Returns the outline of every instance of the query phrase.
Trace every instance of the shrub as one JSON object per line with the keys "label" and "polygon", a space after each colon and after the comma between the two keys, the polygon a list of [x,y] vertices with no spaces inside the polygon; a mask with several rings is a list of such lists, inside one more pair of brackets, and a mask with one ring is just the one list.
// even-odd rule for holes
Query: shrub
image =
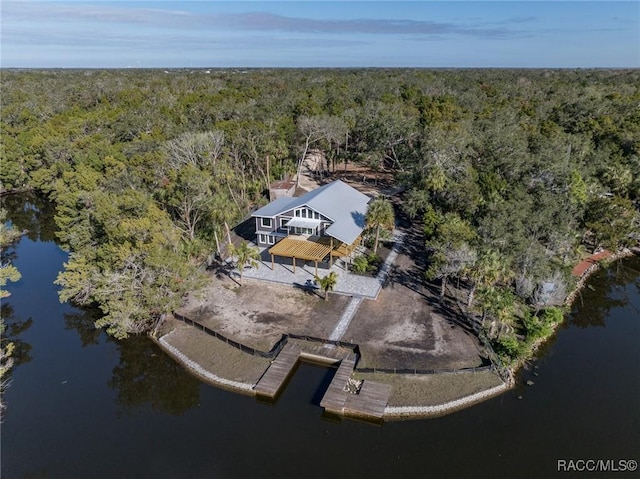
{"label": "shrub", "polygon": [[382,263],[382,261],[381,257],[374,253],[370,253],[367,257],[369,268],[368,266],[368,271],[370,272],[374,272],[378,270]]}
{"label": "shrub", "polygon": [[354,258],[351,268],[356,273],[362,274],[368,272],[373,273],[377,271],[382,262],[381,258],[373,253],[366,255],[361,255]]}
{"label": "shrub", "polygon": [[543,310],[541,314],[542,321],[550,325],[558,324],[562,322],[564,318],[563,311],[559,308],[554,307],[550,307]]}
{"label": "shrub", "polygon": [[523,349],[523,345],[513,333],[508,335],[505,335],[499,338],[495,341],[494,348],[496,352],[505,363],[509,363],[520,356]]}
{"label": "shrub", "polygon": [[553,331],[553,326],[559,323],[563,320],[563,316],[562,309],[552,307],[542,310],[537,316],[527,312],[523,319],[523,323],[526,333],[527,341],[533,341],[541,338],[545,338],[551,335]]}
{"label": "shrub", "polygon": [[364,273],[368,270],[369,264],[369,262],[367,256],[363,255],[355,257],[352,264],[352,270],[357,273]]}

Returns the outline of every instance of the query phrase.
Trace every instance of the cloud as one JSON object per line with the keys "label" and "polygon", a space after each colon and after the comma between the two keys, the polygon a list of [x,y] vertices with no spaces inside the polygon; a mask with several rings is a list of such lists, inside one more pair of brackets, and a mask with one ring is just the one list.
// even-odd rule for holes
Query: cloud
{"label": "cloud", "polygon": [[[280,15],[267,12],[251,12],[227,14],[211,13],[207,14],[176,10],[116,7],[101,5],[47,3],[37,2],[17,2],[7,1],[3,7],[3,25],[16,21],[33,21],[37,19],[68,23],[92,21],[99,23],[134,24],[168,28],[212,28],[218,30],[346,35],[351,34],[392,35],[441,35],[452,34],[483,38],[507,37],[516,33],[504,27],[468,26],[451,22],[436,22],[424,20],[360,19],[318,19]],[[507,20],[504,24],[530,21],[529,17]]]}
{"label": "cloud", "polygon": [[539,18],[532,16],[518,16],[516,17],[512,17],[502,20],[503,21],[494,22],[494,24],[505,24],[503,25],[512,24],[516,24],[531,23],[539,20],[537,19]]}
{"label": "cloud", "polygon": [[435,22],[420,20],[361,19],[337,20],[314,19],[298,17],[290,17],[261,12],[228,15],[226,20],[232,25],[241,29],[267,31],[283,31],[303,33],[348,34],[356,33],[378,35],[432,35],[457,34],[484,37],[506,36],[510,34],[509,30],[502,28],[467,27],[450,23]]}
{"label": "cloud", "polygon": [[228,49],[232,46],[234,50],[297,49],[331,49],[356,46],[366,44],[362,41],[345,39],[304,38],[257,35],[253,34],[230,37],[176,32],[159,35],[148,35],[141,32],[125,32],[99,31],[89,28],[76,29],[72,32],[40,27],[36,28],[18,28],[9,25],[2,30],[2,43],[15,45],[75,47],[82,48],[107,48],[147,50],[174,51],[208,49]]}

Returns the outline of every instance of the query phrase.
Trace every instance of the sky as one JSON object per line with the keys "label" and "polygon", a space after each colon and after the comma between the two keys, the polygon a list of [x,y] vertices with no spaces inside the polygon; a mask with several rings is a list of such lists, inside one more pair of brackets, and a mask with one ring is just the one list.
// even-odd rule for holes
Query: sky
{"label": "sky", "polygon": [[438,67],[581,68],[640,67],[640,1],[457,1],[232,1],[22,1],[1,0],[0,5],[0,66],[4,68],[204,68],[239,67]]}

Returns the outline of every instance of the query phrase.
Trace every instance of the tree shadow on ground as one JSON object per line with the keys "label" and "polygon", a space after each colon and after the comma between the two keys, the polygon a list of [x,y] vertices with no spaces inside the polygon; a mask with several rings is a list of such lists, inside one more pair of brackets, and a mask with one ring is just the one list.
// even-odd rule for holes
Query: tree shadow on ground
{"label": "tree shadow on ground", "polygon": [[207,271],[212,273],[217,279],[222,279],[225,277],[231,277],[232,273],[235,268],[232,264],[221,260],[216,260],[206,267]]}
{"label": "tree shadow on ground", "polygon": [[320,288],[317,286],[315,281],[308,279],[304,284],[295,282],[293,283],[293,287],[297,289],[301,290],[306,294],[311,296],[315,296],[323,298],[323,297],[320,293]]}

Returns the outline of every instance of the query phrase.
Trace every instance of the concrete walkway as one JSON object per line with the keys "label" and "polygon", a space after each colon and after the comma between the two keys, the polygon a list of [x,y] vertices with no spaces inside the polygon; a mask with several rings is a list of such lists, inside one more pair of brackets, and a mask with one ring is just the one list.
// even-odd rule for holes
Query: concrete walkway
{"label": "concrete walkway", "polygon": [[[337,341],[342,337],[347,330],[361,303],[362,297],[354,297],[345,309],[340,320],[330,335],[328,339]],[[376,279],[378,283],[378,293],[385,283],[388,273],[398,254],[399,247],[404,239],[404,233],[394,229],[392,237],[394,242],[394,246],[381,267]]]}
{"label": "concrete walkway", "polygon": [[362,299],[363,298],[355,297],[349,302],[338,323],[334,329],[330,334],[328,339],[334,341],[338,341],[344,334],[348,328],[351,321],[355,315],[361,303]]}

